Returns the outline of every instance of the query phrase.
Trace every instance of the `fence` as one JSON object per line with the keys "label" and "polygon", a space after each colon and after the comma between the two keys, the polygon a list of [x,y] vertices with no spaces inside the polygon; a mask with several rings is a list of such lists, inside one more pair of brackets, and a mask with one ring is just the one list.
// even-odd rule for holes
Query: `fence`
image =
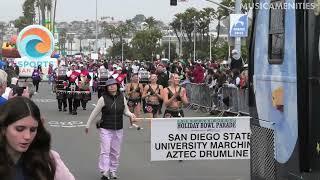
{"label": "fence", "polygon": [[[248,107],[249,94],[248,89],[240,89],[234,86],[226,85],[219,88],[210,88],[204,84],[191,84],[193,83],[185,85],[190,102],[189,109],[199,110],[209,112],[213,115],[220,116],[234,116],[249,115],[249,105]],[[256,180],[278,180],[277,171],[276,160],[274,159],[275,149],[275,133],[273,129],[274,124],[269,122],[263,122],[264,124],[268,124],[268,128],[260,126],[259,124],[261,120],[251,122],[251,158],[250,162],[251,170],[251,179]]]}
{"label": "fence", "polygon": [[244,112],[249,113],[248,100],[248,89],[240,89],[234,86],[225,85],[219,88],[211,88],[204,84],[196,84],[190,83],[185,85],[190,103],[188,109],[193,109],[197,111],[208,112],[222,111],[225,112],[225,111],[237,113],[240,112]]}

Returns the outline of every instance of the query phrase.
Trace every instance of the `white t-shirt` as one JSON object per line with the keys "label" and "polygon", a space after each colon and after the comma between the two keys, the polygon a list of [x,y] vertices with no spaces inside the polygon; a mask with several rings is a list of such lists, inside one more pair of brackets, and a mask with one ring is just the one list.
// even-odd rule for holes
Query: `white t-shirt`
{"label": "white t-shirt", "polygon": [[139,70],[139,66],[136,66],[134,63],[132,66],[132,73],[136,74],[136,72],[137,74]]}

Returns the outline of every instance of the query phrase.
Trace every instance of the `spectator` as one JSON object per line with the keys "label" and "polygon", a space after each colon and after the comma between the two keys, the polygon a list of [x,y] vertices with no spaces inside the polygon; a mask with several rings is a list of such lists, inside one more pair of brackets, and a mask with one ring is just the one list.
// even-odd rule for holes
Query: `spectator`
{"label": "spectator", "polygon": [[19,77],[20,69],[19,71],[19,66],[16,65],[16,63],[13,63],[13,69],[17,77]]}
{"label": "spectator", "polygon": [[204,69],[201,65],[201,60],[198,60],[193,71],[193,82],[199,84],[199,83],[203,83],[204,81]]}
{"label": "spectator", "polygon": [[2,96],[5,92],[7,85],[7,73],[4,71],[0,69],[0,106],[4,104],[6,104],[4,103],[8,100],[3,97]]}
{"label": "spectator", "polygon": [[239,85],[241,89],[249,88],[248,87],[248,72],[249,71],[245,70],[240,74],[240,84]]}
{"label": "spectator", "polygon": [[238,50],[234,49],[232,51],[232,56],[231,60],[230,69],[232,70],[236,69],[240,71],[243,67],[243,59],[241,57],[240,52],[239,54]]}
{"label": "spectator", "polygon": [[63,162],[57,152],[50,150],[51,138],[49,132],[44,127],[41,117],[40,111],[36,104],[28,98],[22,97],[17,97],[9,100],[3,105],[0,108],[0,123],[1,127],[0,150],[0,177],[4,180],[11,180],[13,179],[18,180],[22,179],[45,180],[73,180],[75,179]]}
{"label": "spectator", "polygon": [[32,76],[33,84],[36,89],[35,95],[36,94],[38,93],[39,85],[39,84],[41,80],[41,70],[40,72],[39,67],[38,69],[36,68],[34,68],[34,70],[32,74]]}
{"label": "spectator", "polygon": [[0,69],[4,70],[6,67],[6,63],[2,60],[0,58]]}
{"label": "spectator", "polygon": [[157,84],[161,85],[164,87],[162,88],[168,87],[168,85],[169,75],[164,66],[165,65],[160,64],[157,66],[157,70],[156,73],[158,76]]}

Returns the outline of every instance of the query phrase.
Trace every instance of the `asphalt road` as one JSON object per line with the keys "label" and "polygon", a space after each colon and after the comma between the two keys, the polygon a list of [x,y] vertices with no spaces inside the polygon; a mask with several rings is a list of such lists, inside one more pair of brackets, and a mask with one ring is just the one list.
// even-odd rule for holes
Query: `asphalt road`
{"label": "asphalt road", "polygon": [[[250,160],[244,160],[186,161],[180,162],[176,161],[150,162],[150,130],[145,122],[141,125],[145,128],[139,131],[135,129],[129,129],[129,123],[125,123],[124,132],[124,140],[122,148],[119,175],[121,180],[250,180]],[[50,92],[49,85],[45,82],[41,82],[38,94],[34,95],[32,99],[37,103],[46,119],[46,126],[52,134],[52,149],[56,150],[70,170],[78,180],[100,180],[100,174],[97,167],[99,148],[99,140],[97,130],[93,126],[87,136],[84,131],[84,126],[97,100],[97,94],[93,95],[93,100],[89,102],[86,110],[79,109],[76,116],[67,114],[69,112],[58,112],[57,103],[55,99],[55,95]],[[190,117],[206,116],[206,114],[189,111],[184,114]],[[124,121],[129,121],[126,117]]]}

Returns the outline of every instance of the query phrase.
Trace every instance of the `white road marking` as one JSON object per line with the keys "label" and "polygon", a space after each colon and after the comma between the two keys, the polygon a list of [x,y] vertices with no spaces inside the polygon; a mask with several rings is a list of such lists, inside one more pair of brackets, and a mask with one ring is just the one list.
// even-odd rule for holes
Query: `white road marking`
{"label": "white road marking", "polygon": [[62,121],[50,121],[48,122],[49,126],[54,127],[70,128],[77,127],[84,127],[87,125],[83,123],[85,122],[80,121],[68,121],[70,122]]}

